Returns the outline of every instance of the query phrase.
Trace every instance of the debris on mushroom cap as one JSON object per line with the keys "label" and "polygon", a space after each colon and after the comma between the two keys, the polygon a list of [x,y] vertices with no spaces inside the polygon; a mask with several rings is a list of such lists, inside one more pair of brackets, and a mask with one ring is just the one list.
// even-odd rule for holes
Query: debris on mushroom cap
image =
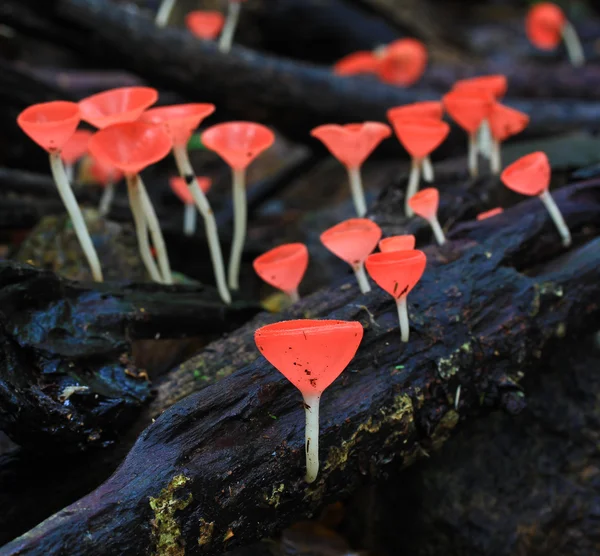
{"label": "debris on mushroom cap", "polygon": [[438,101],[423,101],[395,107],[388,110],[387,115],[388,120],[391,122],[402,119],[427,118],[431,118],[441,120],[444,108],[442,102]]}
{"label": "debris on mushroom cap", "polygon": [[548,189],[551,177],[551,171],[549,161],[547,156],[544,152],[538,151],[525,156],[517,160],[504,169],[501,175],[502,182],[509,188],[524,195],[534,196],[539,194]]}
{"label": "debris on mushroom cap", "polygon": [[74,164],[87,153],[88,141],[93,134],[91,131],[84,129],[77,129],[71,136],[63,146],[61,150],[61,157],[66,164]]}
{"label": "debris on mushroom cap", "polygon": [[232,168],[240,170],[244,169],[259,155],[273,144],[275,137],[270,129],[258,123],[242,121],[235,121],[215,125],[205,130],[201,136],[202,143],[209,149],[214,151],[229,164]]}
{"label": "debris on mushroom cap", "polygon": [[556,48],[561,41],[562,35],[562,30],[566,22],[565,14],[559,6],[553,3],[547,2],[541,2],[532,6],[527,15],[526,20],[526,33],[529,39],[536,47],[546,50],[551,50]]}
{"label": "debris on mushroom cap", "polygon": [[377,74],[380,62],[380,60],[372,51],[358,51],[344,57],[334,64],[333,69],[334,73],[342,76],[346,75],[369,74]]}
{"label": "debris on mushroom cap", "polygon": [[488,92],[496,99],[503,97],[506,93],[508,85],[506,76],[499,74],[482,76],[464,79],[455,82],[452,88],[453,91],[480,90]]}
{"label": "debris on mushroom cap", "polygon": [[404,86],[412,85],[421,77],[425,70],[427,62],[427,51],[424,45],[421,41],[414,39],[409,38],[405,39],[400,39],[389,44],[383,51],[380,60],[378,71],[379,78],[384,82],[390,84]]}
{"label": "debris on mushroom cap", "polygon": [[78,102],[82,119],[92,125],[100,129],[117,123],[130,122],[137,120],[143,112],[158,100],[158,90],[148,87],[123,87],[109,90],[92,95]]}
{"label": "debris on mushroom cap", "polygon": [[291,243],[281,245],[262,254],[253,261],[253,266],[259,277],[269,284],[287,293],[297,290],[307,268],[309,256],[307,248],[303,243]]}
{"label": "debris on mushroom cap", "polygon": [[426,256],[421,250],[406,250],[404,251],[391,251],[371,254],[367,259],[365,263],[368,272],[371,277],[379,286],[396,299],[407,295],[419,281],[424,271],[426,264]]}
{"label": "debris on mushroom cap", "polygon": [[403,235],[392,236],[379,240],[379,248],[381,252],[397,251],[410,250],[414,250],[415,245],[416,241],[415,236],[411,234]]}
{"label": "debris on mushroom cap", "polygon": [[442,99],[445,109],[455,122],[468,132],[473,133],[477,130],[483,121],[488,118],[491,112],[494,101],[493,96],[488,92],[476,89],[459,90],[448,92]]}
{"label": "debris on mushroom cap", "polygon": [[440,145],[446,138],[450,130],[449,125],[443,121],[431,118],[397,119],[392,121],[395,132],[399,140],[407,151],[414,157],[419,159],[428,155]]}
{"label": "debris on mushroom cap", "polygon": [[511,136],[519,133],[525,129],[529,122],[529,116],[524,113],[496,102],[492,106],[488,119],[492,136],[495,139],[502,142]]}
{"label": "debris on mushroom cap", "polygon": [[363,122],[365,123],[338,125],[333,123],[319,126],[310,131],[312,136],[318,138],[341,163],[350,168],[360,167],[381,141],[391,135],[391,130],[388,125],[378,122]]}
{"label": "debris on mushroom cap", "polygon": [[205,118],[215,111],[215,105],[208,103],[190,103],[158,107],[147,110],[140,116],[140,121],[144,121],[162,126],[171,138],[175,146],[185,147],[190,139],[193,133]]}
{"label": "debris on mushroom cap", "polygon": [[374,222],[365,218],[353,218],[342,222],[332,227],[325,231],[320,235],[320,239],[324,246],[340,258],[352,266],[362,263],[371,252],[375,249],[382,234],[381,228]]}
{"label": "debris on mushroom cap", "polygon": [[21,112],[17,118],[17,124],[34,142],[49,152],[57,152],[61,150],[71,137],[80,123],[81,117],[78,105],[72,102],[64,101],[53,101],[32,105]]}
{"label": "debris on mushroom cap", "polygon": [[188,13],[185,18],[185,24],[189,31],[193,33],[196,37],[207,40],[213,40],[219,36],[225,22],[225,18],[221,12],[210,10],[195,10]]}
{"label": "debris on mushroom cap", "polygon": [[416,214],[427,220],[430,220],[436,216],[439,203],[439,191],[435,188],[426,188],[417,193],[408,201],[411,208],[414,212]]}
{"label": "debris on mushroom cap", "polygon": [[503,208],[501,207],[498,207],[482,212],[477,215],[476,218],[479,221],[490,218],[499,214],[503,213]]}
{"label": "debris on mushroom cap", "polygon": [[[178,176],[170,177],[169,183],[172,190],[180,199],[184,204],[194,204],[194,199],[189,186],[185,179]],[[212,184],[211,178],[206,176],[202,177],[196,177],[196,180],[200,188],[204,193],[208,192]]]}

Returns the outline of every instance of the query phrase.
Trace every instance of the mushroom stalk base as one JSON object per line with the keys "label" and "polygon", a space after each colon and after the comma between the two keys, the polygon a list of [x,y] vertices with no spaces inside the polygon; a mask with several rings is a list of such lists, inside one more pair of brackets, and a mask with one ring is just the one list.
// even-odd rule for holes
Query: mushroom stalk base
{"label": "mushroom stalk base", "polygon": [[493,139],[492,145],[492,149],[490,161],[490,169],[492,174],[496,175],[500,174],[502,167],[501,158],[501,154],[500,141]]}
{"label": "mushroom stalk base", "polygon": [[573,26],[569,21],[565,21],[562,30],[562,35],[570,62],[573,66],[578,67],[583,66],[585,62],[585,58],[582,45],[576,31]]}
{"label": "mushroom stalk base", "polygon": [[74,177],[75,173],[73,164],[64,163],[64,167],[67,178],[69,183],[72,184],[74,181]]}
{"label": "mushroom stalk base", "polygon": [[159,8],[155,17],[155,23],[158,27],[162,27],[166,26],[170,17],[172,11],[177,0],[163,0]]}
{"label": "mushroom stalk base", "polygon": [[438,219],[435,214],[429,222],[435,237],[436,241],[438,245],[442,245],[446,242],[445,236],[441,227]]}
{"label": "mushroom stalk base", "polygon": [[469,173],[472,178],[476,178],[478,175],[478,157],[477,134],[473,133],[469,134],[468,149],[468,167]]}
{"label": "mushroom stalk base", "polygon": [[420,168],[421,164],[419,160],[413,158],[411,165],[411,169],[408,182],[405,199],[405,215],[408,217],[412,217],[414,214],[413,210],[410,208],[409,203],[410,198],[414,196],[417,193],[419,184],[420,176]]}
{"label": "mushroom stalk base", "polygon": [[61,158],[58,153],[50,153],[50,163],[52,174],[60,196],[72,222],[74,230],[90,267],[94,281],[103,282],[103,277],[100,262],[92,241],[80,208],[73,193]]}
{"label": "mushroom stalk base", "polygon": [[407,297],[408,296],[404,295],[396,300],[402,342],[408,342],[409,338],[409,322],[407,306]]}
{"label": "mushroom stalk base", "polygon": [[360,263],[359,265],[353,267],[354,272],[361,292],[364,294],[370,292],[371,290],[370,284],[365,270],[364,263]]}
{"label": "mushroom stalk base", "polygon": [[110,211],[114,197],[115,186],[113,182],[108,182],[105,187],[98,207],[99,214],[103,217],[106,217]]}
{"label": "mushroom stalk base", "polygon": [[300,299],[300,297],[297,289],[296,289],[294,290],[293,290],[286,292],[292,304],[293,304],[299,301]]}
{"label": "mushroom stalk base", "polygon": [[233,197],[234,219],[234,231],[228,271],[228,283],[231,290],[239,290],[239,276],[243,249],[245,240],[247,221],[247,213],[245,187],[245,170],[241,170],[233,169]]}
{"label": "mushroom stalk base", "polygon": [[144,265],[152,280],[158,283],[163,283],[163,280],[150,250],[148,235],[148,230],[142,204],[142,201],[138,185],[138,177],[134,175],[126,178],[129,202],[134,221],[138,243],[138,248]]}
{"label": "mushroom stalk base", "polygon": [[492,155],[492,144],[493,140],[492,138],[490,125],[488,120],[484,119],[480,125],[478,129],[477,134],[478,150],[485,159],[490,159]]}
{"label": "mushroom stalk base", "polygon": [[350,189],[356,212],[359,217],[363,217],[367,214],[367,209],[360,170],[360,168],[348,168],[348,173]]}
{"label": "mushroom stalk base", "polygon": [[426,156],[422,159],[421,168],[423,178],[426,182],[431,183],[434,181],[434,172],[433,165],[431,161],[430,156]]}
{"label": "mushroom stalk base", "polygon": [[241,0],[229,0],[228,13],[227,17],[218,42],[218,47],[221,52],[226,53],[230,51],[233,41],[233,39],[238,22],[241,8]]}
{"label": "mushroom stalk base", "polygon": [[540,198],[548,211],[562,239],[562,245],[568,248],[571,244],[571,235],[568,227],[559,209],[549,191],[547,190],[540,194]]}
{"label": "mushroom stalk base", "polygon": [[319,412],[320,398],[321,394],[303,394],[306,420],[305,431],[306,472],[305,480],[308,484],[314,482],[317,477],[319,469]]}
{"label": "mushroom stalk base", "polygon": [[198,184],[195,173],[191,164],[186,147],[174,147],[173,152],[178,170],[181,176],[188,183],[197,209],[201,214],[204,220],[205,230],[214,273],[217,286],[222,301],[228,304],[231,303],[231,296],[226,283],[225,268],[218,233],[215,217],[208,200]]}
{"label": "mushroom stalk base", "polygon": [[193,236],[196,230],[196,217],[197,211],[195,205],[191,204],[186,204],[184,208],[184,222],[183,229],[184,235],[189,236]]}

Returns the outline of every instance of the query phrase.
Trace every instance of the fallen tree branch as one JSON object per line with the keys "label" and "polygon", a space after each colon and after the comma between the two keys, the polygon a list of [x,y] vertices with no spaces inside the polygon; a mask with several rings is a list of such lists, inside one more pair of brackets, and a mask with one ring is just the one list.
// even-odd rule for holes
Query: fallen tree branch
{"label": "fallen tree branch", "polygon": [[[538,366],[538,353],[566,327],[575,333],[597,319],[600,287],[599,242],[595,240],[582,249],[588,253],[580,257],[574,247],[572,263],[556,271],[529,276],[522,272],[541,260],[553,261],[562,251],[556,232],[538,199],[531,199],[504,213],[507,218],[477,224],[468,239],[451,242],[442,250],[430,248],[428,270],[410,297],[411,342],[401,348],[394,303],[388,295],[378,290],[360,296],[353,281],[316,293],[282,315],[262,315],[230,337],[209,346],[196,362],[198,371],[232,362],[232,375],[174,405],[145,430],[119,470],[98,489],[0,550],[1,555],[67,553],[71,555],[141,553],[192,553],[221,554],[225,548],[246,544],[274,532],[294,519],[313,513],[328,499],[349,494],[370,475],[378,475],[393,458],[407,465],[443,443],[460,420],[500,406],[513,413],[524,407],[519,380]],[[273,320],[306,316],[361,320],[366,335],[355,359],[324,396],[321,416],[322,474],[310,488],[303,481],[303,411],[298,392],[254,351],[254,361],[236,369],[236,360],[251,356],[254,327]],[[555,198],[574,234],[575,246],[595,237],[600,208],[600,186],[583,184],[556,191]]]}

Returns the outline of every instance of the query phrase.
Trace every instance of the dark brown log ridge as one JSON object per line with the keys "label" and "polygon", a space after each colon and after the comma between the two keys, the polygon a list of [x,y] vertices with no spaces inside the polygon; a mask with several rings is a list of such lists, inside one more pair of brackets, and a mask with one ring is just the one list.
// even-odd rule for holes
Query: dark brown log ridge
{"label": "dark brown log ridge", "polygon": [[[538,365],[540,352],[550,342],[597,322],[600,285],[599,245],[600,187],[597,182],[576,185],[554,192],[556,200],[574,234],[575,246],[565,256],[554,228],[538,199],[528,200],[493,219],[465,227],[443,249],[427,248],[429,263],[422,280],[409,297],[412,341],[401,347],[393,300],[379,289],[361,296],[351,280],[310,296],[283,315],[262,315],[226,339],[216,342],[204,351],[207,370],[232,359],[234,373],[169,408],[142,434],[119,470],[98,489],[0,550],[1,555],[32,554],[221,554],[225,548],[246,544],[282,528],[293,520],[312,513],[333,496],[342,497],[370,477],[384,472],[385,464],[394,459],[407,465],[442,444],[461,420],[501,406],[513,414],[523,408],[524,398],[518,382]],[[321,421],[321,475],[313,486],[303,483],[303,411],[298,392],[253,350],[253,330],[264,322],[295,317],[316,317],[360,320],[365,327],[365,337],[354,361],[323,397]],[[564,256],[569,260],[555,270],[546,266]],[[203,361],[199,359],[197,371],[203,376]],[[238,369],[238,359],[246,359],[246,364]]]}

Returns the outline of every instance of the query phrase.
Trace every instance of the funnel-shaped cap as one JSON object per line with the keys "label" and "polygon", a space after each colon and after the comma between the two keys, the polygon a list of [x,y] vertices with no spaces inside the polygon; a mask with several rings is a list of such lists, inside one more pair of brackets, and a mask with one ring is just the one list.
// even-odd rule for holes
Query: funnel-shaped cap
{"label": "funnel-shaped cap", "polygon": [[61,150],[61,157],[66,164],[74,164],[87,153],[88,143],[89,140],[93,134],[91,131],[83,129],[78,129],[73,133],[69,139],[63,146]]}
{"label": "funnel-shaped cap", "polygon": [[309,257],[307,247],[301,243],[292,243],[282,245],[270,250],[258,257],[253,262],[253,266],[259,277],[269,284],[287,293],[295,292],[297,289],[307,269]]}
{"label": "funnel-shaped cap", "polygon": [[414,250],[415,244],[416,243],[415,236],[411,234],[406,235],[402,235],[392,236],[380,240],[379,244],[379,248],[381,252],[399,251]]}
{"label": "funnel-shaped cap", "polygon": [[478,214],[476,218],[478,221],[487,219],[497,215],[503,213],[503,208],[499,207],[492,209],[489,210]]}
{"label": "funnel-shaped cap", "polygon": [[201,138],[203,145],[214,151],[234,169],[240,170],[244,169],[259,155],[273,144],[275,138],[273,132],[268,128],[258,123],[239,121],[216,124],[203,132]]}
{"label": "funnel-shaped cap", "polygon": [[359,321],[311,320],[305,319],[279,322],[259,328],[255,333],[255,342],[262,355],[294,385],[304,394],[321,393],[340,375],[354,357],[363,337],[363,328]]}
{"label": "funnel-shaped cap", "polygon": [[427,51],[423,43],[415,39],[400,39],[389,44],[385,49],[379,65],[379,70],[378,75],[383,82],[395,85],[406,86],[414,84],[421,77],[425,70],[427,62]]}
{"label": "funnel-shaped cap", "polygon": [[83,120],[100,129],[118,123],[136,121],[146,109],[158,100],[158,91],[148,87],[122,87],[95,94],[80,101],[79,106]]}
{"label": "funnel-shaped cap", "polygon": [[435,188],[427,188],[420,191],[409,199],[408,203],[413,212],[418,215],[427,220],[431,220],[436,217],[439,203],[439,191]]}
{"label": "funnel-shaped cap", "polygon": [[107,162],[98,159],[90,153],[89,156],[91,160],[91,163],[89,167],[89,173],[95,181],[103,185],[106,185],[110,183],[115,183],[121,180],[124,175],[122,171]]}
{"label": "funnel-shaped cap", "polygon": [[450,130],[449,124],[440,120],[424,118],[418,119],[397,119],[392,122],[396,135],[401,143],[411,156],[418,158],[423,158],[427,156],[441,144],[447,136]]}
{"label": "funnel-shaped cap", "polygon": [[379,58],[375,56],[373,52],[369,51],[360,51],[348,55],[341,59],[334,65],[333,70],[335,74],[344,76],[345,75],[372,74],[377,74],[380,62]]}
{"label": "funnel-shaped cap", "polygon": [[380,143],[384,139],[391,135],[391,129],[385,124],[377,122],[364,122],[366,123],[341,125],[331,124],[319,126],[311,130],[311,135],[322,141],[329,150],[341,163],[350,168],[358,168]]}
{"label": "funnel-shaped cap", "polygon": [[215,108],[214,104],[202,103],[174,105],[154,108],[148,110],[141,115],[140,120],[155,124],[162,125],[173,141],[174,146],[185,147],[196,129],[205,118],[214,112]]}
{"label": "funnel-shaped cap", "polygon": [[392,108],[387,111],[388,120],[393,124],[399,120],[408,119],[419,119],[424,118],[441,120],[443,113],[443,104],[439,101],[422,101]]}
{"label": "funnel-shaped cap", "polygon": [[490,93],[495,99],[502,98],[506,93],[508,85],[506,76],[499,74],[495,74],[495,75],[483,76],[464,79],[457,81],[452,88],[454,91],[479,90]]}
{"label": "funnel-shaped cap", "polygon": [[[185,179],[178,176],[174,177],[171,177],[169,181],[171,189],[180,199],[185,204],[194,204],[194,199],[189,187]],[[204,193],[208,192],[212,184],[212,181],[210,177],[195,177],[200,188]]]}
{"label": "funnel-shaped cap", "polygon": [[473,90],[458,90],[452,91],[443,97],[443,102],[445,109],[455,122],[469,133],[474,133],[479,127],[484,119],[489,117],[494,101],[492,95],[484,91],[475,89]]}
{"label": "funnel-shaped cap", "polygon": [[225,19],[222,13],[217,11],[201,10],[196,10],[188,13],[185,18],[185,24],[189,31],[197,37],[204,40],[213,40],[217,38],[221,32],[225,21]]}
{"label": "funnel-shaped cap", "polygon": [[538,151],[525,156],[519,159],[504,169],[501,175],[502,182],[509,188],[521,194],[532,196],[538,195],[549,188],[551,173],[550,165],[547,156],[544,152]]}
{"label": "funnel-shaped cap", "polygon": [[375,249],[382,234],[380,227],[371,220],[364,218],[353,218],[342,222],[330,228],[321,234],[320,238],[323,245],[337,256],[349,264],[354,267],[363,263],[369,254]]}
{"label": "funnel-shaped cap", "polygon": [[534,5],[529,11],[526,20],[526,33],[529,39],[536,47],[546,50],[552,50],[558,46],[562,37],[562,30],[566,20],[565,15],[559,6],[553,3],[547,2],[543,2]]}
{"label": "funnel-shaped cap", "polygon": [[148,166],[162,159],[170,152],[172,145],[170,138],[160,126],[138,121],[112,125],[99,131],[90,139],[88,147],[93,156],[104,164],[111,165],[128,175],[136,174]]}
{"label": "funnel-shaped cap", "polygon": [[398,299],[408,294],[419,281],[424,271],[426,264],[426,256],[422,251],[416,250],[409,250],[405,251],[392,251],[380,253],[374,253],[367,258],[365,265],[368,272],[372,279],[383,289],[396,299]]}
{"label": "funnel-shaped cap", "polygon": [[77,103],[63,101],[50,102],[32,105],[21,112],[17,118],[17,123],[30,138],[48,152],[57,152],[61,150],[76,130],[81,118]]}
{"label": "funnel-shaped cap", "polygon": [[488,119],[490,126],[492,137],[498,141],[503,141],[511,136],[519,133],[525,129],[529,122],[529,116],[522,112],[508,107],[496,102],[493,106]]}

